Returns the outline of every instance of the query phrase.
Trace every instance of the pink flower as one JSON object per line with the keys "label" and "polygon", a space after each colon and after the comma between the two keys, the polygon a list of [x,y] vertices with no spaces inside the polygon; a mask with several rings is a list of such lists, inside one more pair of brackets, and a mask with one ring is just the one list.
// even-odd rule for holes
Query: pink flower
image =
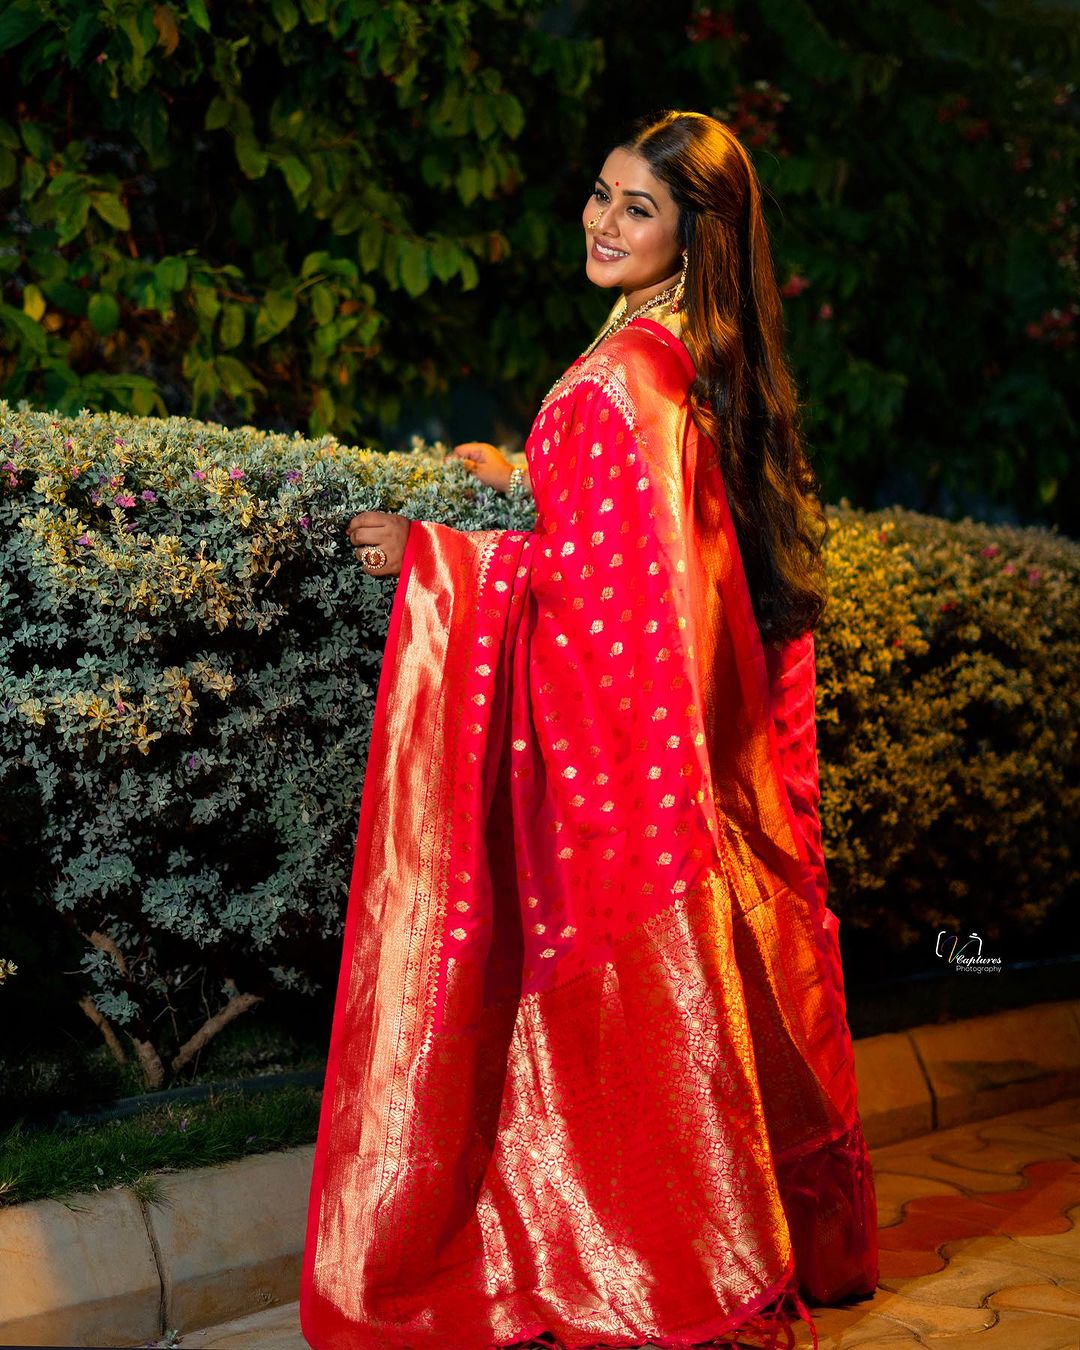
{"label": "pink flower", "polygon": [[1002,569],[1003,575],[1013,575],[1016,570],[1015,562],[1009,561],[1003,565]]}
{"label": "pink flower", "polygon": [[809,287],[811,283],[809,279],[799,274],[793,274],[784,284],[781,288],[781,294],[786,297],[796,297]]}
{"label": "pink flower", "polygon": [[818,313],[818,318],[822,320],[829,320],[833,317],[834,311],[830,303],[826,302],[820,306]]}
{"label": "pink flower", "polygon": [[92,542],[89,536],[85,534],[80,535],[76,541],[79,546],[86,547],[92,547]]}
{"label": "pink flower", "polygon": [[191,476],[197,481],[204,481],[207,475],[202,471],[197,469],[192,471]]}
{"label": "pink flower", "polygon": [[114,496],[114,501],[116,505],[127,508],[134,507],[137,501],[133,495],[126,493],[119,493]]}
{"label": "pink flower", "polygon": [[1027,571],[1027,579],[1029,583],[1035,584],[1041,579],[1041,570],[1037,568],[1032,568]]}
{"label": "pink flower", "polygon": [[145,502],[152,503],[157,500],[157,495],[154,491],[147,489],[140,494],[141,499]]}
{"label": "pink flower", "polygon": [[981,548],[980,552],[982,556],[989,558],[996,557],[1000,551],[999,545],[994,544],[989,544]]}
{"label": "pink flower", "polygon": [[244,471],[238,468],[234,468],[229,471],[229,478],[234,481],[243,479],[245,475]]}

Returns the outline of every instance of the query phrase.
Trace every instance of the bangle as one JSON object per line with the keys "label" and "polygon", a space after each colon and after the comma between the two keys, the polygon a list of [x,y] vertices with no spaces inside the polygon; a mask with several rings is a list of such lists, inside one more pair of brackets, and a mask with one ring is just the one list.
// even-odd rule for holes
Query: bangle
{"label": "bangle", "polygon": [[523,467],[518,466],[511,471],[508,489],[508,497],[512,500],[524,500],[530,493],[530,489],[526,484],[524,475],[525,471]]}

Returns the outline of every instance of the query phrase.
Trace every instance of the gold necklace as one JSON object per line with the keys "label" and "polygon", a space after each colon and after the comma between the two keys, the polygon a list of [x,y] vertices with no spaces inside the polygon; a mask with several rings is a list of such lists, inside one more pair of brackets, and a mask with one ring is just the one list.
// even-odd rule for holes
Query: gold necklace
{"label": "gold necklace", "polygon": [[590,344],[580,356],[585,358],[603,341],[619,332],[637,317],[672,300],[678,287],[678,282],[659,293],[632,312],[628,311],[628,303],[624,295],[623,302],[623,309],[608,326]]}
{"label": "gold necklace", "polygon": [[[604,340],[620,331],[632,321],[647,311],[660,307],[673,299],[678,288],[677,283],[659,293],[632,313],[627,312],[627,303],[624,295],[623,300],[623,308],[608,325],[590,344],[577,360],[585,359]],[[541,408],[545,405],[567,377],[568,371],[557,379],[542,401]]]}

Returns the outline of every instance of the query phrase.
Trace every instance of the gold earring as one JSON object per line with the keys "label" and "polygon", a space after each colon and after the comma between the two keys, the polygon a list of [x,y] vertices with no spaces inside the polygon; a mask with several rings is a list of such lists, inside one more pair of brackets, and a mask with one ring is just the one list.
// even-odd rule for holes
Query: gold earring
{"label": "gold earring", "polygon": [[688,262],[688,251],[684,251],[681,272],[670,307],[673,314],[680,311],[684,299],[686,278]]}

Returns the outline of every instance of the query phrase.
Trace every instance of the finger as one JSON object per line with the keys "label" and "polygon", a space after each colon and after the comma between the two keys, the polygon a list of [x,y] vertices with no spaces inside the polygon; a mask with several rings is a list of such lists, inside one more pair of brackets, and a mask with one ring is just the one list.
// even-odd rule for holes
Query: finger
{"label": "finger", "polygon": [[376,511],[366,511],[357,514],[349,520],[346,529],[352,529],[363,526],[370,528],[386,522],[388,518],[387,513]]}
{"label": "finger", "polygon": [[352,519],[346,526],[346,532],[350,534],[358,529],[370,532],[378,532],[387,528],[389,524],[389,518],[382,513],[368,512]]}
{"label": "finger", "polygon": [[364,556],[371,546],[368,544],[367,544],[354,548],[354,555],[358,561],[364,561]]}

